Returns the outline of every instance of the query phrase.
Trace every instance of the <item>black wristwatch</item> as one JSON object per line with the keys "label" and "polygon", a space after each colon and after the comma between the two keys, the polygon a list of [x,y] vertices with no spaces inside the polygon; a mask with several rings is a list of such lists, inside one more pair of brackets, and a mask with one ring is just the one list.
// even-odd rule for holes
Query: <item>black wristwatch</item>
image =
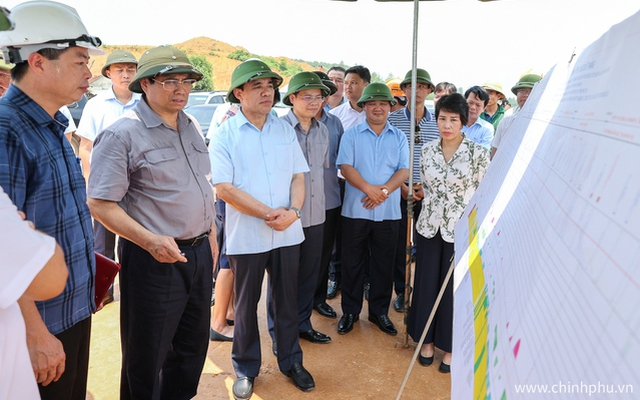
{"label": "black wristwatch", "polygon": [[298,219],[302,218],[301,217],[301,212],[298,208],[294,207],[290,207],[289,209],[294,211],[295,212]]}

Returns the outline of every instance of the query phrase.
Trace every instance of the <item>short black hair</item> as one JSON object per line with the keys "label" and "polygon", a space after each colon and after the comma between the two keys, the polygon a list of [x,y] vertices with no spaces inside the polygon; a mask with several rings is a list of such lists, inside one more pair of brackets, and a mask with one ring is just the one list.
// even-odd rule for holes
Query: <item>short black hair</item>
{"label": "short black hair", "polygon": [[[24,59],[24,61],[17,64],[14,67],[11,71],[12,81],[19,82],[23,78],[26,73],[28,69],[28,61]],[[73,46],[63,49],[44,48],[37,51],[40,54],[49,60],[56,60],[66,51],[75,46]]]}
{"label": "short black hair", "polygon": [[332,71],[338,71],[344,73],[346,76],[346,71],[343,67],[339,66],[332,66],[327,72],[327,74],[331,72]]}
{"label": "short black hair", "polygon": [[488,94],[482,87],[478,86],[472,86],[472,87],[468,89],[465,93],[464,98],[467,99],[471,93],[475,94],[478,98],[484,101],[484,104],[485,108],[488,103],[489,99],[489,95]]}
{"label": "short black hair", "polygon": [[369,83],[371,82],[371,75],[369,69],[363,66],[359,65],[348,68],[345,73],[345,76],[351,73],[358,75],[358,76],[366,82]]}
{"label": "short black hair", "polygon": [[440,98],[436,104],[435,111],[436,121],[438,118],[441,110],[448,112],[455,113],[459,114],[462,125],[465,126],[468,124],[469,107],[465,98],[461,94],[457,93],[446,95]]}

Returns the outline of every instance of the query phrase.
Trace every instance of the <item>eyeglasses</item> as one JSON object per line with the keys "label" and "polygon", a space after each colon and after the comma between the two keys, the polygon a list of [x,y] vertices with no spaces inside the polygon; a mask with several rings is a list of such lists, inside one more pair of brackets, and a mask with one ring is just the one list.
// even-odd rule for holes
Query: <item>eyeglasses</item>
{"label": "eyeglasses", "polygon": [[191,89],[196,82],[196,79],[185,79],[181,81],[174,79],[169,79],[162,81],[152,78],[156,82],[160,83],[163,86],[164,90],[173,91],[177,89],[180,84],[183,89]]}
{"label": "eyeglasses", "polygon": [[415,132],[414,130],[415,135],[414,140],[415,144],[419,144],[421,143],[420,126],[418,125],[415,126]]}
{"label": "eyeglasses", "polygon": [[324,96],[316,96],[306,95],[299,98],[305,103],[320,102],[324,101]]}
{"label": "eyeglasses", "polygon": [[9,80],[11,79],[11,74],[7,73],[0,73],[0,79]]}

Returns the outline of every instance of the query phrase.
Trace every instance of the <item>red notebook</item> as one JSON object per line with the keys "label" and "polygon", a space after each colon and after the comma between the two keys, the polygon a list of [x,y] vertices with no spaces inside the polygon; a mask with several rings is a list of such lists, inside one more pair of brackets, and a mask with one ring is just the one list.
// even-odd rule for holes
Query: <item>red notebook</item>
{"label": "red notebook", "polygon": [[96,252],[95,253],[96,266],[95,293],[95,298],[94,298],[96,306],[100,305],[109,288],[113,283],[116,276],[120,269],[120,265],[116,262]]}

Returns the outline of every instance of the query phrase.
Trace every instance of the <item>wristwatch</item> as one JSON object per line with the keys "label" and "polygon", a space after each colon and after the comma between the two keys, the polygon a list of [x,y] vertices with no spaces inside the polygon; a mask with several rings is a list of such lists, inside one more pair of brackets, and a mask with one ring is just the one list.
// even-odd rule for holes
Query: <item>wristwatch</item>
{"label": "wristwatch", "polygon": [[302,218],[301,217],[301,212],[298,208],[294,207],[290,207],[289,209],[294,211],[295,212],[298,219]]}
{"label": "wristwatch", "polygon": [[383,188],[381,189],[384,194],[387,195],[389,194],[389,192],[387,188]]}

